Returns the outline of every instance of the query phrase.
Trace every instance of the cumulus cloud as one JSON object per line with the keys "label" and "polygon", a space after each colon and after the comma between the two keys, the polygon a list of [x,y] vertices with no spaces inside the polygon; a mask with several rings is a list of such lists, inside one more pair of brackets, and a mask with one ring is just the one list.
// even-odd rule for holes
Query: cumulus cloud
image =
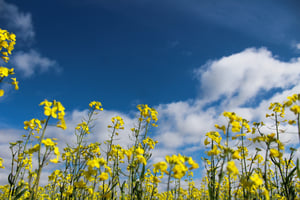
{"label": "cumulus cloud", "polygon": [[34,50],[30,50],[29,52],[25,52],[21,51],[15,53],[11,61],[16,68],[17,70],[21,71],[24,76],[27,77],[32,76],[35,72],[39,72],[42,73],[47,71],[51,68],[56,70],[60,70],[58,69],[56,61],[50,59],[46,57],[41,56],[40,53]]}
{"label": "cumulus cloud", "polygon": [[300,59],[298,58],[290,62],[279,61],[270,51],[265,48],[255,49],[257,48],[250,48],[243,51],[208,63],[205,69],[201,67],[195,71],[200,82],[201,91],[208,102],[223,99],[222,101],[231,106],[241,106],[254,98],[261,92],[267,92],[273,89],[279,88],[285,90],[295,85],[300,82],[300,73],[299,69],[300,65]]}
{"label": "cumulus cloud", "polygon": [[[300,58],[295,58],[288,62],[281,61],[268,50],[265,48],[256,49],[252,47],[241,52],[209,62],[194,71],[199,81],[201,97],[197,99],[170,103],[157,106],[159,114],[159,128],[156,136],[160,142],[158,151],[164,153],[175,153],[180,152],[190,154],[194,151],[203,150],[205,149],[203,142],[205,138],[205,134],[209,131],[215,130],[214,124],[226,125],[227,121],[221,114],[224,110],[235,112],[242,117],[251,121],[265,121],[268,128],[266,132],[274,131],[269,128],[273,126],[272,122],[265,119],[270,102],[282,102],[289,96],[300,91]],[[292,145],[297,143],[295,131],[292,127],[281,127],[287,132],[281,136],[284,143],[288,143]],[[287,111],[287,116],[290,120],[294,116]],[[266,97],[263,92],[269,92]],[[163,158],[163,154],[159,155]]]}

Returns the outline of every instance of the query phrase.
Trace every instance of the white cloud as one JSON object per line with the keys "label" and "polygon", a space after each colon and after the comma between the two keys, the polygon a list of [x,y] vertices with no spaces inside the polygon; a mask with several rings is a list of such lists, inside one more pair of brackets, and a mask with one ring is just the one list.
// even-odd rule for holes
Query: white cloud
{"label": "white cloud", "polygon": [[[256,49],[252,47],[241,52],[209,62],[195,71],[198,77],[201,88],[201,98],[187,101],[183,101],[160,105],[157,108],[159,115],[159,126],[156,137],[159,141],[159,151],[165,148],[167,153],[182,151],[188,154],[194,150],[204,149],[203,141],[207,132],[215,130],[214,124],[226,125],[227,123],[224,117],[220,115],[224,110],[235,112],[239,115],[251,121],[262,121],[266,122],[268,127],[272,126],[272,122],[265,119],[266,113],[270,113],[268,109],[270,102],[282,102],[289,96],[300,91],[300,59],[296,58],[289,62],[280,61],[268,50],[264,48]],[[280,135],[284,143],[295,144],[298,142],[298,136],[296,136],[292,127],[281,127],[290,133]],[[287,111],[287,117],[290,119],[294,116]],[[262,91],[269,92],[267,96],[262,96]],[[267,129],[266,134],[274,130]],[[272,92],[274,89],[278,89],[276,93]],[[251,106],[247,105],[251,102]]]}
{"label": "white cloud", "polygon": [[46,57],[41,56],[40,53],[34,50],[30,50],[29,52],[24,52],[20,51],[15,53],[12,58],[12,61],[11,61],[16,69],[22,72],[23,76],[28,77],[34,75],[34,73],[39,72],[41,73],[49,71],[51,68],[57,71],[59,71],[56,61],[50,59]]}
{"label": "white cloud", "polygon": [[267,92],[273,89],[279,88],[285,90],[299,83],[300,81],[300,58],[290,62],[283,62],[275,58],[270,51],[264,48],[257,49],[253,48],[249,48],[239,53],[234,54],[209,63],[207,68],[203,70],[203,68],[199,68],[196,72],[200,81],[201,91],[208,102],[215,101],[223,98],[222,102],[230,107],[241,106],[256,97],[261,92]]}
{"label": "white cloud", "polygon": [[26,13],[19,11],[18,7],[12,4],[6,3],[4,0],[0,0],[0,14],[1,12],[0,18],[1,22],[3,20],[7,25],[8,28],[16,34],[18,39],[20,38],[25,41],[29,41],[33,39],[35,35],[31,14],[30,13]]}
{"label": "white cloud", "polygon": [[[299,78],[300,72],[300,60],[297,58],[292,61],[288,62],[281,61],[274,57],[271,52],[264,48],[258,49],[251,48],[241,52],[207,63],[204,70],[203,66],[196,70],[201,86],[203,95],[201,99],[175,102],[156,106],[159,114],[159,127],[152,130],[155,133],[154,138],[159,141],[156,148],[153,152],[152,162],[157,162],[163,160],[165,155],[168,155],[181,153],[185,155],[192,156],[200,163],[200,159],[195,156],[194,151],[203,152],[205,148],[203,143],[206,132],[214,130],[214,123],[222,125],[228,124],[224,117],[220,115],[223,110],[232,111],[249,120],[264,121],[268,127],[272,127],[274,122],[265,119],[265,115],[270,102],[282,102],[288,96],[294,93],[299,93],[300,89],[300,82]],[[130,115],[116,111],[109,111],[105,110],[98,115],[95,124],[93,131],[89,136],[89,141],[95,142],[96,141],[102,142],[108,139],[109,133],[107,127],[110,123],[111,117],[118,115],[124,118],[125,124],[125,131],[121,132],[116,142],[125,147],[132,142],[129,138],[130,132],[130,128],[134,126],[136,122]],[[82,117],[87,114],[87,110],[79,111],[75,110],[68,114],[66,118],[68,129],[64,131],[51,126],[47,132],[47,137],[55,137],[59,139],[59,144],[61,147],[68,143],[75,142],[74,131],[76,124],[81,122]],[[295,133],[294,127],[282,126],[288,132],[281,135],[282,140],[290,145],[296,145],[298,142],[298,137]],[[275,88],[281,88],[275,93],[270,93],[267,98],[256,98],[263,93],[260,91],[271,91]],[[247,106],[248,99],[255,99],[255,104],[251,106]],[[209,108],[206,104],[212,101],[217,101],[218,104],[211,104]],[[267,127],[264,131],[267,133],[275,132]],[[288,118],[292,118],[293,114],[286,112]],[[229,144],[236,147],[235,141]],[[253,150],[255,146],[249,147],[249,151]]]}
{"label": "white cloud", "polygon": [[[35,35],[31,13],[22,12],[16,5],[8,3],[3,0],[0,0],[0,23],[3,23],[3,27],[1,26],[2,29],[5,27],[8,31],[16,34],[17,38],[17,43],[22,42],[26,44],[30,47],[34,39]],[[11,61],[15,68],[16,68],[22,72],[23,76],[28,77],[33,75],[38,72],[47,72],[51,68],[57,72],[61,70],[57,66],[57,62],[53,60],[41,55],[42,54],[33,49],[29,49],[31,50],[13,52],[12,56]]]}

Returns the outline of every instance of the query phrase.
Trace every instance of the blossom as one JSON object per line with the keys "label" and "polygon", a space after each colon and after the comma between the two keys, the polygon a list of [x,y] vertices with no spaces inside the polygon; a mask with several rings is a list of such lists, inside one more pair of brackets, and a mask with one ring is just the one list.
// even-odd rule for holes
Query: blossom
{"label": "blossom", "polygon": [[46,147],[51,146],[49,147],[54,146],[55,146],[55,143],[49,138],[45,139],[47,140],[42,140],[42,145],[43,143]]}
{"label": "blossom", "polygon": [[160,162],[159,162],[153,165],[154,169],[153,170],[154,173],[158,173],[160,169],[161,172],[163,172],[167,173],[167,167],[168,167],[166,162],[162,161]]}
{"label": "blossom", "polygon": [[296,115],[300,113],[300,106],[299,105],[295,105],[290,108],[290,109],[293,113],[294,111],[295,116]]}
{"label": "blossom", "polygon": [[189,157],[188,160],[188,164],[192,166],[189,168],[189,170],[194,169],[200,168],[199,167],[199,165],[191,158],[193,157]]}
{"label": "blossom", "polygon": [[3,160],[4,159],[0,158],[0,168],[5,168],[3,165]]}
{"label": "blossom", "polygon": [[104,172],[102,172],[99,177],[100,178],[100,182],[101,181],[107,180],[109,176],[108,173]]}
{"label": "blossom", "polygon": [[259,175],[255,173],[255,174],[250,177],[250,181],[251,180],[253,185],[257,188],[259,186],[263,184],[263,180],[262,177],[261,179]]}
{"label": "blossom", "polygon": [[239,151],[234,151],[234,153],[232,155],[232,159],[240,159],[243,158],[239,155]]}
{"label": "blossom", "polygon": [[101,102],[96,101],[92,101],[89,105],[90,108],[93,108],[100,111],[104,111],[103,110]]}
{"label": "blossom", "polygon": [[282,153],[280,152],[276,149],[270,149],[270,156],[273,157],[278,157],[278,158],[282,157]]}
{"label": "blossom", "polygon": [[229,161],[227,164],[227,170],[230,174],[237,175],[239,174],[238,168],[236,166],[234,161]]}
{"label": "blossom", "polygon": [[91,159],[93,160],[88,160],[87,163],[87,165],[93,168],[93,167],[100,168],[100,164],[98,160],[96,159]]}
{"label": "blossom", "polygon": [[64,118],[65,113],[64,111],[65,109],[61,103],[61,102],[54,100],[52,101],[54,102],[50,102],[46,99],[38,105],[40,105],[40,106],[44,105],[44,113],[46,116],[50,116],[54,118],[58,118],[59,120],[57,124],[57,127],[61,128],[65,130],[67,128],[66,125]]}

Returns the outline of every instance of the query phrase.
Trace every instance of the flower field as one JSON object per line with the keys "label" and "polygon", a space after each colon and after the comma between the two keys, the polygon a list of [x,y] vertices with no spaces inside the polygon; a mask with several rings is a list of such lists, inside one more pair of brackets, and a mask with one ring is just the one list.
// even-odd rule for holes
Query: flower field
{"label": "flower field", "polygon": [[[0,198],[12,200],[17,199],[49,199],[53,200],[98,199],[204,199],[281,199],[300,199],[300,170],[299,161],[296,157],[296,148],[292,148],[282,142],[281,137],[284,131],[281,127],[290,127],[296,130],[295,139],[300,135],[300,94],[292,94],[283,102],[271,103],[266,117],[273,122],[272,130],[267,128],[264,122],[250,122],[233,112],[225,112],[221,115],[226,119],[227,124],[216,124],[209,133],[200,133],[205,137],[204,144],[207,149],[202,160],[205,171],[205,177],[193,177],[194,171],[201,170],[195,158],[178,154],[164,156],[166,160],[149,165],[153,150],[158,142],[151,137],[150,130],[157,128],[159,114],[155,109],[143,104],[137,106],[139,114],[136,118],[136,126],[131,128],[131,134],[132,146],[125,148],[119,145],[116,138],[124,130],[124,122],[121,116],[115,116],[107,126],[111,137],[107,140],[88,143],[87,139],[92,132],[95,120],[103,109],[101,102],[93,101],[88,105],[89,111],[87,116],[82,116],[82,122],[77,125],[74,131],[77,141],[62,148],[58,147],[57,139],[46,136],[50,120],[56,122],[56,128],[65,130],[67,126],[65,120],[65,109],[62,102],[54,100],[45,100],[40,103],[41,111],[45,114],[43,119],[31,119],[24,122],[25,135],[20,136],[19,140],[10,143],[11,157],[10,173],[7,178],[7,184],[0,186]],[[0,28],[0,48],[3,61],[7,63],[16,41],[16,35]],[[10,77],[14,74],[14,69],[0,66],[0,83],[10,85],[19,90],[17,78]],[[50,162],[60,167],[50,173],[46,186],[40,183],[43,170]],[[1,88],[0,96],[5,95],[5,91]],[[290,112],[292,117],[288,118],[285,112]],[[0,159],[0,167],[3,167],[3,159]]]}

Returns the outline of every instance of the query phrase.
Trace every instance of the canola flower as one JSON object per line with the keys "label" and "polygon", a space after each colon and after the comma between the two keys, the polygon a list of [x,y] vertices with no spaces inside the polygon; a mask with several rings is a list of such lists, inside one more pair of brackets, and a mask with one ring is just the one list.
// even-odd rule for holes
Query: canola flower
{"label": "canola flower", "polygon": [[[213,131],[207,133],[203,143],[209,149],[206,153],[208,157],[204,159],[208,176],[198,185],[193,180],[193,171],[198,170],[200,165],[191,157],[187,157],[180,154],[166,155],[165,160],[152,164],[152,170],[146,168],[149,164],[150,154],[158,142],[147,135],[148,126],[157,122],[157,112],[145,105],[137,106],[141,114],[137,121],[142,125],[131,129],[136,139],[136,144],[127,149],[113,143],[118,135],[116,131],[124,130],[125,121],[119,116],[113,117],[109,126],[113,137],[107,142],[108,146],[106,151],[101,148],[101,143],[84,144],[82,139],[93,133],[91,128],[92,114],[103,110],[101,102],[92,102],[89,106],[91,110],[91,117],[75,126],[75,131],[79,131],[77,145],[66,147],[61,155],[55,138],[45,138],[45,131],[50,118],[58,121],[57,128],[66,128],[64,119],[65,109],[60,102],[44,100],[40,105],[43,107],[46,120],[33,119],[24,122],[24,129],[30,133],[25,138],[25,142],[19,142],[11,143],[13,148],[18,147],[25,150],[17,156],[16,163],[22,169],[16,179],[9,177],[13,185],[1,186],[2,198],[16,197],[20,194],[17,188],[21,186],[24,190],[22,199],[33,198],[65,199],[88,198],[99,199],[116,198],[133,199],[137,198],[150,199],[225,199],[233,197],[240,199],[258,198],[270,200],[270,196],[274,196],[278,199],[288,197],[287,199],[295,198],[300,194],[296,188],[300,189],[299,178],[296,172],[298,167],[292,159],[293,154],[288,161],[284,156],[285,145],[276,137],[276,133],[262,133],[260,128],[264,123],[254,123],[255,128],[251,128],[248,121],[239,117],[236,113],[225,112],[223,116],[229,119],[228,125],[215,125],[215,127],[223,132],[226,137],[224,141],[219,132]],[[55,170],[49,177],[49,184],[41,187],[38,182],[45,164],[41,160],[46,160],[55,164],[65,162],[65,169]],[[244,144],[249,135],[248,141],[254,144],[265,144],[267,148],[266,157],[259,154],[259,148],[253,156]],[[40,168],[34,173],[32,156],[40,154]],[[167,191],[158,192],[159,185],[163,183],[164,178],[167,179]],[[236,141],[238,145],[232,149],[227,142],[230,138],[232,142]],[[284,112],[280,105],[278,105],[274,112]],[[293,119],[296,123],[287,123],[293,126],[297,125],[297,118]],[[26,174],[30,175],[31,183],[27,182]],[[41,143],[29,145],[35,139]],[[290,105],[292,111],[294,102],[281,105]],[[51,159],[47,156],[50,152],[55,157]],[[44,153],[41,152],[41,145],[46,148]],[[0,167],[3,168],[3,159],[0,159]],[[188,180],[187,188],[181,185]],[[275,171],[270,167],[272,162],[275,167]],[[277,168],[277,179],[273,179]],[[277,181],[280,187],[274,187]],[[292,176],[284,176],[288,172]],[[296,190],[289,190],[292,186]],[[256,131],[256,137],[252,136]],[[127,175],[128,181],[123,175]],[[228,137],[231,132],[232,137]]]}
{"label": "canola flower", "polygon": [[[9,59],[9,56],[14,48],[14,46],[16,43],[16,35],[0,28],[0,52],[2,60],[6,63],[8,63]],[[5,83],[10,84],[14,86],[15,90],[18,90],[19,88],[19,82],[15,79],[17,78],[10,78],[11,82],[7,81],[6,80],[5,78],[9,76],[14,74],[14,68],[9,68],[2,66],[0,66],[0,84],[1,82]],[[0,97],[4,95],[4,90],[2,89],[0,89]]]}
{"label": "canola flower", "polygon": [[[95,116],[104,110],[100,101],[93,101],[89,103],[89,112],[74,129],[75,142],[66,144],[62,151],[58,147],[58,140],[47,135],[47,128],[53,121],[57,121],[56,128],[67,129],[65,118],[65,109],[61,102],[55,100],[51,101],[45,100],[40,103],[46,118],[42,120],[35,118],[24,122],[24,131],[28,133],[24,135],[18,140],[10,143],[11,159],[11,167],[0,157],[0,168],[5,169],[4,165],[9,166],[8,183],[0,186],[0,198],[9,200],[14,199],[26,200],[31,199],[53,199],[57,200],[66,199],[148,199],[211,199],[300,199],[300,161],[295,157],[296,149],[292,148],[286,149],[289,145],[282,142],[281,138],[283,133],[281,126],[293,128],[300,135],[300,94],[294,94],[287,97],[287,101],[271,103],[266,118],[272,122],[274,128],[268,131],[264,122],[255,122],[251,125],[236,113],[226,111],[222,114],[227,120],[227,124],[214,126],[218,131],[213,130],[203,135],[206,154],[202,157],[203,163],[196,163],[197,156],[189,157],[181,154],[165,155],[164,160],[154,163],[151,159],[153,151],[159,142],[150,137],[150,129],[158,126],[158,112],[145,103],[137,106],[139,113],[135,127],[131,128],[132,145],[125,148],[118,143],[119,137],[125,130],[125,120],[120,116],[113,117],[108,127],[110,138],[104,141],[87,142],[90,135],[96,134],[93,129]],[[1,58],[7,63],[16,40],[15,35],[4,30],[0,29],[0,46]],[[14,74],[14,69],[0,66],[0,82],[12,84],[17,91],[19,87],[16,78],[10,78],[10,82],[6,81],[7,77]],[[48,177],[48,183],[40,185],[40,180],[46,166],[50,164],[60,167],[53,170]],[[201,181],[195,181],[194,172],[203,172],[204,169],[206,174]],[[0,88],[0,97],[5,92]]]}

